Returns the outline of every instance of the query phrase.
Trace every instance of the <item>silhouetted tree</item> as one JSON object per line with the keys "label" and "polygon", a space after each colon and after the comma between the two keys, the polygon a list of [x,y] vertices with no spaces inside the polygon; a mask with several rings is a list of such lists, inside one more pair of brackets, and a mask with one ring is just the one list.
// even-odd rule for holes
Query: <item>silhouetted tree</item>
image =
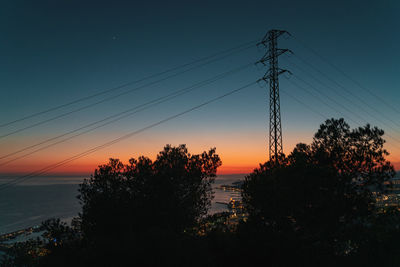
{"label": "silhouetted tree", "polygon": [[153,161],[145,157],[130,160],[126,166],[117,159],[110,159],[109,163],[96,169],[94,175],[80,186],[78,197],[82,205],[82,212],[70,227],[56,219],[43,222],[44,231],[43,238],[15,245],[3,262],[4,266],[123,266],[127,265],[150,266],[257,266],[261,263],[272,266],[379,266],[400,266],[400,247],[397,240],[400,236],[400,213],[398,207],[386,207],[376,202],[377,197],[384,193],[395,173],[392,166],[385,158],[388,154],[384,148],[383,131],[369,125],[352,130],[342,119],[331,119],[321,125],[310,145],[298,144],[288,156],[282,155],[261,165],[245,178],[242,195],[245,208],[248,214],[247,218],[238,224],[233,223],[237,219],[226,213],[205,216],[211,203],[212,195],[211,185],[221,162],[214,148],[199,155],[190,155],[184,145],[177,147],[166,146]]}
{"label": "silhouetted tree", "polygon": [[125,266],[127,263],[140,266],[172,266],[199,265],[203,262],[210,262],[207,258],[198,258],[195,246],[202,246],[202,241],[195,238],[198,223],[204,219],[210,206],[213,195],[211,185],[215,178],[217,169],[221,164],[221,160],[215,152],[215,148],[198,155],[190,155],[185,145],[174,147],[167,144],[154,161],[144,157],[129,160],[129,164],[125,165],[117,159],[110,159],[109,163],[98,167],[90,178],[85,180],[80,186],[78,198],[82,205],[82,211],[69,227],[58,219],[53,219],[43,222],[44,233],[42,239],[18,244],[11,249],[3,262],[3,266],[22,266],[37,264],[41,266]]}
{"label": "silhouetted tree", "polygon": [[[126,249],[130,250],[134,248],[143,252],[147,249],[155,252],[168,251],[174,247],[174,242],[184,233],[185,229],[195,226],[199,219],[206,214],[211,204],[212,194],[211,184],[221,163],[220,159],[213,149],[198,155],[189,154],[185,145],[174,147],[168,145],[158,155],[154,162],[148,158],[144,157],[129,160],[129,164],[125,165],[117,159],[110,159],[109,163],[98,167],[91,178],[86,180],[80,186],[78,197],[82,204],[82,213],[80,214],[81,228],[84,240],[97,249],[106,249],[108,253],[113,251],[117,254]],[[148,260],[160,260],[151,256]]]}
{"label": "silhouetted tree", "polygon": [[323,255],[326,262],[327,257],[356,253],[365,240],[363,234],[371,224],[371,218],[377,213],[376,196],[384,191],[385,187],[384,183],[394,177],[394,168],[384,157],[389,154],[383,147],[384,141],[382,137],[383,131],[369,125],[352,130],[342,119],[331,119],[322,124],[315,135],[311,145],[298,144],[288,157],[282,156],[278,163],[270,161],[262,165],[247,177],[243,186],[243,202],[249,214],[248,223],[244,228],[251,231],[264,232],[272,243],[265,245],[279,247],[281,252],[285,250],[304,255],[310,252],[313,258]]}

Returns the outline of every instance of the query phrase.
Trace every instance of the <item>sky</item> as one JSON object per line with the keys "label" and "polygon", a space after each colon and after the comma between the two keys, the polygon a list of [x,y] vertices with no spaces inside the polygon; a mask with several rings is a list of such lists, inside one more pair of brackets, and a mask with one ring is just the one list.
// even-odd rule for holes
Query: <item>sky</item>
{"label": "sky", "polygon": [[[385,130],[386,148],[390,153],[389,159],[400,170],[399,74],[400,66],[399,1],[85,1],[66,0],[50,1],[2,0],[0,4],[0,125],[5,123],[191,62],[261,38],[271,29],[287,30],[293,37],[283,36],[278,40],[279,47],[292,49],[293,55],[279,57],[280,68],[291,70],[293,75],[280,75],[282,129],[284,153],[288,154],[298,142],[310,143],[315,132],[324,119],[344,117],[352,128],[369,123]],[[164,119],[261,78],[267,68],[253,64],[263,56],[265,48],[253,46],[246,49],[181,74],[176,71],[132,85],[0,128],[0,145],[0,173],[20,173],[36,171]],[[129,158],[143,155],[154,159],[165,144],[177,145],[185,143],[191,153],[196,154],[215,147],[223,162],[219,174],[248,173],[268,159],[268,88],[259,83],[173,120],[164,123],[55,169],[49,173],[92,173],[96,166],[106,163],[111,156],[126,162]],[[19,159],[15,158],[35,149],[4,157],[17,151],[176,91],[242,66],[247,67],[213,83],[90,132]],[[110,99],[102,103],[34,127],[30,126],[102,100]],[[115,94],[131,90],[122,96],[109,99]],[[176,76],[158,82],[154,81],[172,74]],[[26,127],[30,128],[8,135],[13,132]]]}

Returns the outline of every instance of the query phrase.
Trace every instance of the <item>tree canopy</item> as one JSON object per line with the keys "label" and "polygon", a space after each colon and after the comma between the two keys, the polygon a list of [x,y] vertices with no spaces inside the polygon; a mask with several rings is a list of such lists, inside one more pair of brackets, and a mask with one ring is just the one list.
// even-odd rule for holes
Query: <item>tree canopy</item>
{"label": "tree canopy", "polygon": [[198,155],[190,155],[184,145],[173,147],[167,144],[154,161],[146,157],[132,158],[127,165],[116,159],[111,159],[107,164],[99,166],[91,177],[81,184],[78,197],[82,205],[82,211],[70,227],[59,220],[50,220],[43,223],[45,231],[41,240],[33,240],[12,246],[2,266],[124,266],[128,264],[142,266],[259,266],[260,262],[274,266],[400,266],[400,215],[399,206],[387,207],[376,200],[385,195],[395,174],[392,165],[386,159],[388,153],[384,147],[383,130],[368,125],[353,129],[342,119],[330,119],[321,124],[310,145],[299,143],[288,156],[282,155],[261,165],[246,177],[242,187],[242,200],[247,216],[240,220],[229,212],[206,216],[212,197],[211,185],[222,162],[213,149]]}
{"label": "tree canopy", "polygon": [[319,250],[325,249],[333,254],[349,253],[355,251],[360,244],[363,232],[370,224],[372,216],[377,213],[376,196],[384,192],[394,174],[393,166],[384,158],[389,154],[384,148],[383,130],[368,125],[351,130],[348,124],[342,119],[330,119],[320,126],[313,139],[312,145],[298,144],[288,156],[282,155],[277,162],[273,160],[261,165],[245,179],[242,196],[244,204],[249,214],[249,223],[259,231],[265,231],[277,236],[286,238],[292,242],[300,242],[302,247],[310,246]]}
{"label": "tree canopy", "polygon": [[119,159],[110,159],[109,163],[98,167],[91,178],[86,180],[80,186],[78,197],[82,204],[82,211],[80,215],[82,233],[84,238],[97,246],[108,247],[111,242],[116,241],[123,246],[132,245],[132,243],[149,242],[154,238],[166,240],[182,233],[188,228],[194,226],[200,218],[206,214],[211,204],[212,194],[211,184],[214,180],[217,169],[222,163],[214,148],[199,155],[190,155],[185,145],[174,147],[167,144],[154,161],[146,157],[132,158],[126,166]]}

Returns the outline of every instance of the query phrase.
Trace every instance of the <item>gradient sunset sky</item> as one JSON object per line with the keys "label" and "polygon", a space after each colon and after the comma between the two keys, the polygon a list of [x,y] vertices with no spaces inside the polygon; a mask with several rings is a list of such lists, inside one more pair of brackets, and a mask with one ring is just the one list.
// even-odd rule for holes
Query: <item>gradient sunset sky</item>
{"label": "gradient sunset sky", "polygon": [[[353,128],[368,122],[385,130],[386,148],[391,154],[388,158],[400,169],[400,78],[400,18],[400,1],[390,1],[84,1],[80,0],[34,1],[5,0],[1,2],[0,15],[0,125],[113,87],[196,60],[263,37],[268,30],[276,28],[289,31],[293,36],[279,38],[279,47],[292,49],[295,56],[280,56],[279,66],[289,70],[294,74],[280,76],[282,124],[284,152],[289,153],[297,142],[310,143],[315,132],[324,119],[344,117]],[[97,165],[106,163],[110,157],[119,158],[125,162],[131,157],[144,155],[154,159],[165,144],[186,144],[191,153],[199,153],[215,146],[223,162],[219,174],[247,173],[267,159],[268,123],[268,88],[255,85],[228,97],[51,171],[55,173],[91,173]],[[178,113],[224,93],[261,78],[266,69],[252,65],[244,70],[187,94],[91,132],[0,167],[0,173],[21,173],[35,171]],[[180,89],[238,67],[255,62],[262,57],[265,49],[253,47],[224,59],[90,108],[0,139],[0,157]],[[0,128],[0,136],[100,100],[112,93]],[[319,90],[319,100],[293,84],[310,87],[295,77],[299,77]],[[346,73],[347,77],[318,57],[307,46]],[[374,93],[370,94],[348,78],[350,77]],[[21,153],[0,160],[0,164],[19,156]],[[139,84],[123,88],[119,92],[140,86]]]}

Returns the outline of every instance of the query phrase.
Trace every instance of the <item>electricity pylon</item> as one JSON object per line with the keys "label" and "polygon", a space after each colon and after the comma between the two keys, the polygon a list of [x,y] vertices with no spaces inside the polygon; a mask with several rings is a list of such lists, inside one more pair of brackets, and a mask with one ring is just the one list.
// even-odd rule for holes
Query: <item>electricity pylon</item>
{"label": "electricity pylon", "polygon": [[268,61],[269,69],[259,81],[269,81],[269,106],[270,110],[269,127],[269,158],[271,160],[273,156],[278,163],[279,156],[283,153],[282,134],[279,89],[279,83],[278,76],[283,73],[289,71],[278,68],[278,57],[284,53],[290,51],[289,49],[281,49],[277,48],[277,41],[278,37],[285,33],[290,35],[287,31],[274,29],[267,32],[267,33],[258,45],[262,45],[268,49],[263,57],[256,63],[261,63],[266,66]]}

